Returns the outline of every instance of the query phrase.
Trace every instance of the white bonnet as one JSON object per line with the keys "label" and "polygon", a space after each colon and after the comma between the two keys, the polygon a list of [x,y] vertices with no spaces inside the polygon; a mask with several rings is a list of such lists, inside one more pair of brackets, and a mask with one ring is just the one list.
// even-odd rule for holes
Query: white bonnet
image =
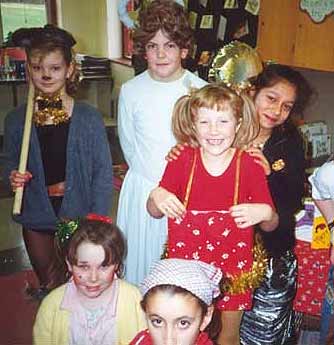
{"label": "white bonnet", "polygon": [[152,265],[149,273],[139,287],[143,297],[151,289],[156,286],[163,285],[174,285],[182,288],[190,292],[201,300],[207,305],[211,305],[213,298],[217,297],[221,294],[219,286],[219,283],[222,278],[222,271],[218,268],[200,261],[195,260],[175,259],[165,259],[157,262]]}

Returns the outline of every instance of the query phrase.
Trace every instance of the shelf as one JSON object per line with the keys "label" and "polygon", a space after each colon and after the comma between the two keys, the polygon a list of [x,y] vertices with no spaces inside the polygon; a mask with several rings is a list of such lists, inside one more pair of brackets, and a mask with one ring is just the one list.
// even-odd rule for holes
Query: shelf
{"label": "shelf", "polygon": [[9,84],[9,85],[18,84],[22,84],[26,83],[26,79],[0,79],[0,85],[4,85]]}
{"label": "shelf", "polygon": [[18,85],[22,84],[26,84],[26,80],[24,79],[0,79],[0,85],[4,85],[11,86],[12,90],[13,106],[13,107],[17,107],[18,103],[17,86]]}

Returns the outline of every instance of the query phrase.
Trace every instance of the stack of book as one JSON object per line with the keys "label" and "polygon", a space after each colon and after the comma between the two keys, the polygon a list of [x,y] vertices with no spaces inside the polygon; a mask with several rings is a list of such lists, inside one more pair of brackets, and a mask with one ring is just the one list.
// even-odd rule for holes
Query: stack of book
{"label": "stack of book", "polygon": [[106,58],[90,56],[82,54],[76,54],[76,60],[77,66],[80,72],[80,80],[85,79],[103,79],[111,77],[111,63],[110,59]]}

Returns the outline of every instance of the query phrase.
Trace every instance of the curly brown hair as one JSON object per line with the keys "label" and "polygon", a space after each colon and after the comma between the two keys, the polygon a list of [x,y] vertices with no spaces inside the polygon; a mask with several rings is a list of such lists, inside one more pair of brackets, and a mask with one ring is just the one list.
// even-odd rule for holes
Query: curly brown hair
{"label": "curly brown hair", "polygon": [[154,37],[156,33],[160,30],[181,49],[188,49],[190,55],[193,44],[193,32],[189,24],[186,12],[182,6],[172,0],[156,0],[140,12],[139,17],[139,27],[133,32],[133,37],[135,53],[142,56],[145,56],[145,47],[150,40]]}

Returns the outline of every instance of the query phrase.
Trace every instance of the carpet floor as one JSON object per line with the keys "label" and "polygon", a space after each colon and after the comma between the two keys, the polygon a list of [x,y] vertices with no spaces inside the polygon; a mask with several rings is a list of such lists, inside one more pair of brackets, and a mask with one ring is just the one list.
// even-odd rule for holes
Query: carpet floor
{"label": "carpet floor", "polygon": [[28,285],[35,286],[36,284],[36,278],[33,272],[29,270],[30,271],[24,271],[4,276],[0,276],[0,326],[1,330],[0,335],[0,345],[32,345],[32,328],[37,310],[39,305],[38,302],[32,300],[26,295],[25,290]]}

